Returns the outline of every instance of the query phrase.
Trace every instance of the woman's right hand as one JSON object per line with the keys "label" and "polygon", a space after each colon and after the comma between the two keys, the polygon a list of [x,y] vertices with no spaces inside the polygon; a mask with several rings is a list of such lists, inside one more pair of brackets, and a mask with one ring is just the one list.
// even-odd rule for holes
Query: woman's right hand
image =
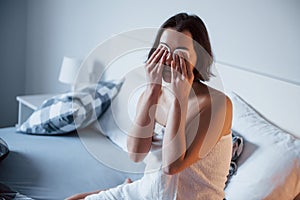
{"label": "woman's right hand", "polygon": [[145,67],[147,82],[148,83],[147,88],[156,89],[160,90],[161,89],[162,81],[162,74],[163,66],[165,62],[168,52],[166,48],[162,46],[158,46],[158,47],[152,54],[146,63]]}

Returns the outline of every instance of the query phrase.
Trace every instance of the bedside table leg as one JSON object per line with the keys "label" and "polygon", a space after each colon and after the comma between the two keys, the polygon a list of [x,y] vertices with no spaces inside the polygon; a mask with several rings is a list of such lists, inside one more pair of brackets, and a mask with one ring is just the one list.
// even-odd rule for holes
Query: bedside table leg
{"label": "bedside table leg", "polygon": [[21,126],[22,122],[22,104],[23,103],[19,102],[18,109],[18,122],[17,127]]}
{"label": "bedside table leg", "polygon": [[34,111],[32,108],[30,108],[22,103],[23,102],[19,102],[18,119],[18,125],[16,126],[21,126],[30,116]]}

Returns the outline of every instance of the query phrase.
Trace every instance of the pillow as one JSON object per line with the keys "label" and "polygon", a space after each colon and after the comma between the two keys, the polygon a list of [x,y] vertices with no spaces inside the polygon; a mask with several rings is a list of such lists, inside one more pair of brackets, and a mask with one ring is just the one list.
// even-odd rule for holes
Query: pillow
{"label": "pillow", "polygon": [[126,80],[119,94],[114,100],[111,105],[107,110],[93,125],[96,130],[100,130],[100,132],[106,136],[115,144],[123,150],[127,152],[127,136],[134,118],[136,110],[137,103],[140,96],[144,90],[144,87],[140,87],[136,86],[140,83],[132,83],[133,79],[126,78]]}
{"label": "pillow", "polygon": [[78,128],[84,128],[99,117],[109,106],[112,99],[117,95],[122,85],[123,81],[123,80],[105,82],[101,81],[96,84],[86,87],[78,91],[67,93],[53,97],[47,100],[35,111],[32,114],[16,131],[32,134],[61,134],[70,132],[75,130]]}
{"label": "pillow", "polygon": [[226,198],[234,200],[235,199],[245,199],[249,200],[264,199],[293,199],[300,191],[300,140],[270,122],[259,113],[244,100],[233,92],[230,96],[233,104],[233,130],[242,136],[244,140],[244,145],[243,152],[238,161],[239,168],[235,176],[233,176],[225,190]]}
{"label": "pillow", "polygon": [[134,118],[137,104],[139,98],[142,93],[145,89],[145,73],[144,68],[140,67],[130,71],[124,77],[124,81],[122,87],[122,89],[118,95],[114,100],[111,105],[103,115],[96,121],[90,126],[98,131],[99,131],[111,140],[116,146],[121,148],[122,150],[127,151],[127,136]]}

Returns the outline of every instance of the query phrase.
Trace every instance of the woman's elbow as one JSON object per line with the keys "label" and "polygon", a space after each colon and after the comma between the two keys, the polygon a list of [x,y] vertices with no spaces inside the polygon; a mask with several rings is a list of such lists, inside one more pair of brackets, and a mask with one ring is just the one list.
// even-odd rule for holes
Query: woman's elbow
{"label": "woman's elbow", "polygon": [[143,160],[147,154],[145,153],[139,153],[140,151],[138,149],[132,148],[132,145],[129,145],[127,146],[129,158],[134,162],[138,163],[139,162],[143,161]]}
{"label": "woman's elbow", "polygon": [[133,162],[137,163],[143,161],[143,160],[145,156],[138,155],[136,155],[140,153],[129,153],[129,157]]}
{"label": "woman's elbow", "polygon": [[129,157],[133,162],[140,162],[144,160],[144,159],[147,155],[150,149],[151,145],[151,143],[143,141],[143,142],[136,140],[128,139],[127,142],[127,146]]}
{"label": "woman's elbow", "polygon": [[175,166],[173,165],[169,165],[164,167],[163,166],[163,170],[164,174],[170,175],[174,175],[178,173],[179,173],[180,170]]}

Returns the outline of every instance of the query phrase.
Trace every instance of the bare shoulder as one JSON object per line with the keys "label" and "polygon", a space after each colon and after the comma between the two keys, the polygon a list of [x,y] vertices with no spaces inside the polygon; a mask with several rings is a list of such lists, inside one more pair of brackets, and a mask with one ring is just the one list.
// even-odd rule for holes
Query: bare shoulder
{"label": "bare shoulder", "polygon": [[223,106],[225,106],[229,108],[229,109],[232,108],[232,103],[230,99],[225,93],[221,91],[211,87],[205,84],[201,83],[197,83],[197,84],[194,88],[195,97],[196,97],[200,110],[204,109],[205,107],[209,107],[214,105],[216,102],[219,106],[221,102]]}
{"label": "bare shoulder", "polygon": [[224,122],[224,125],[222,129],[222,135],[225,135],[229,133],[231,129],[232,117],[232,112],[233,108],[231,99],[223,92],[202,83],[196,83],[198,84],[194,86],[195,96],[195,97],[193,101],[191,101],[192,106],[190,106],[194,108],[198,107],[198,109],[194,109],[189,113],[194,116],[195,116],[200,113],[204,110],[210,110],[210,112],[206,112],[206,114],[215,115]]}
{"label": "bare shoulder", "polygon": [[216,106],[219,110],[221,113],[222,111],[226,118],[231,117],[232,113],[232,102],[230,98],[223,92],[208,86],[210,92],[208,96],[210,96],[207,98],[210,98],[210,106]]}
{"label": "bare shoulder", "polygon": [[215,119],[220,122],[220,124],[222,132],[220,136],[224,135],[223,136],[231,133],[232,122],[232,118],[233,108],[231,99],[223,92],[208,86],[209,90],[210,91],[208,95],[210,100],[208,105],[206,106],[209,106],[213,114],[215,114],[215,118],[213,115],[211,119]]}

